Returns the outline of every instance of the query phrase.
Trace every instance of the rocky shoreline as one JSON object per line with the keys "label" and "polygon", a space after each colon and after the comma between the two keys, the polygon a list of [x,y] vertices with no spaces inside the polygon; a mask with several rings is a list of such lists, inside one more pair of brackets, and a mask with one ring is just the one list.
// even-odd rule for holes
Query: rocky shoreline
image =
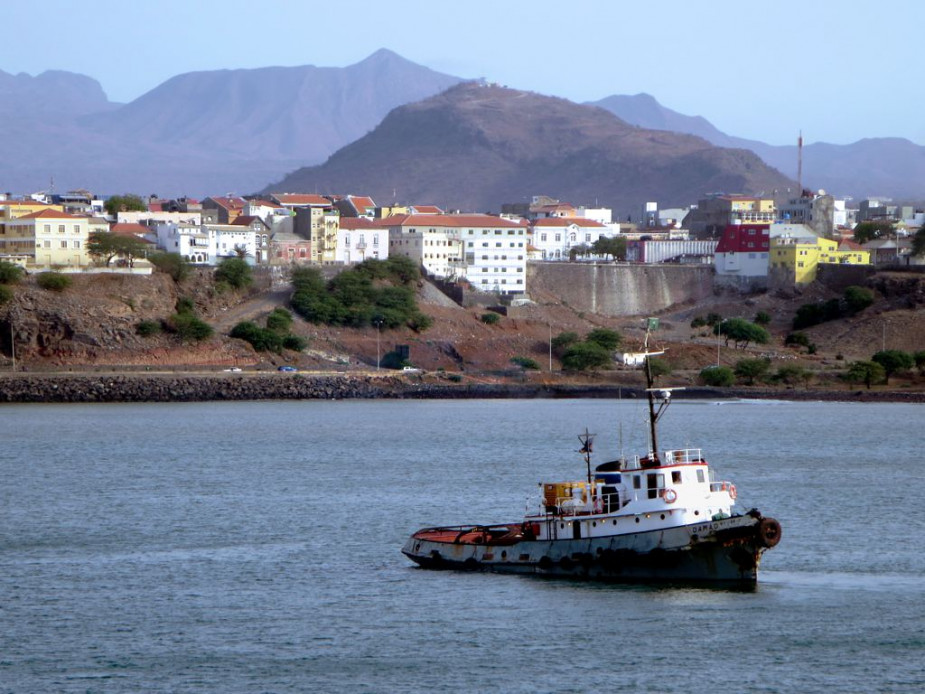
{"label": "rocky shoreline", "polygon": [[[318,399],[437,399],[562,398],[635,398],[644,396],[644,391],[638,387],[609,384],[545,383],[463,383],[437,382],[421,378],[343,374],[326,375],[265,373],[258,374],[4,374],[0,379],[0,403],[177,402]],[[877,390],[814,390],[747,388],[722,389],[696,387],[677,392],[675,398],[682,399],[763,399],[925,403],[925,393]]]}

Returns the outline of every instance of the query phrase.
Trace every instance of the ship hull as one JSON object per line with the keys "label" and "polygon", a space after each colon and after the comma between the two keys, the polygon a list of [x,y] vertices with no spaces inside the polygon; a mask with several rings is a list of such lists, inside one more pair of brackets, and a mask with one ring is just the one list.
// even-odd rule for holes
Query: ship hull
{"label": "ship hull", "polygon": [[755,584],[762,552],[771,545],[766,530],[769,521],[779,527],[773,519],[763,519],[756,514],[644,532],[578,539],[541,540],[509,534],[496,544],[486,533],[484,542],[455,542],[435,528],[422,530],[411,536],[402,552],[421,567],[432,569],[475,570],[618,582],[675,582]]}

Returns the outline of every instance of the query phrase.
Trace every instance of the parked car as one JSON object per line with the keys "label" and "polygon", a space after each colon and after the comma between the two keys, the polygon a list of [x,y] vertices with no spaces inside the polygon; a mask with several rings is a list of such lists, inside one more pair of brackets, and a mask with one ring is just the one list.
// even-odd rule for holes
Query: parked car
{"label": "parked car", "polygon": [[283,372],[296,372],[299,370],[298,369],[292,366],[286,365],[282,366],[278,366],[278,371]]}
{"label": "parked car", "polygon": [[405,373],[421,373],[422,371],[421,369],[416,367],[410,366],[406,366],[402,368],[402,372]]}
{"label": "parked car", "polygon": [[235,373],[243,371],[242,370],[242,369],[238,367],[230,367],[232,368],[227,368],[222,371],[227,372],[231,372]]}

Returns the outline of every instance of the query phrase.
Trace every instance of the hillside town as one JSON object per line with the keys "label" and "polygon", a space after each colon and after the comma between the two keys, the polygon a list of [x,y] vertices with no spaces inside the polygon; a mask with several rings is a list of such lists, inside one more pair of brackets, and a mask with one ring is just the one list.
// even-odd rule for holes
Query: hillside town
{"label": "hillside town", "polygon": [[[28,272],[151,274],[153,267],[145,258],[151,252],[176,253],[193,265],[211,266],[236,256],[256,266],[348,266],[367,260],[399,255],[412,259],[428,277],[512,300],[529,299],[526,265],[532,262],[560,262],[713,265],[716,284],[746,291],[813,283],[820,269],[922,265],[925,257],[913,253],[914,234],[925,222],[923,210],[866,199],[855,209],[825,193],[804,191],[802,196],[779,203],[770,197],[730,194],[709,195],[685,209],[660,209],[657,202],[646,202],[635,221],[614,221],[611,209],[580,205],[537,194],[529,203],[504,205],[499,214],[447,211],[430,204],[378,205],[370,196],[297,193],[169,199],[117,196],[115,206],[86,190],[62,194],[0,195],[0,259],[20,266]],[[875,232],[857,236],[859,224]],[[116,239],[132,239],[128,244],[106,243]]]}

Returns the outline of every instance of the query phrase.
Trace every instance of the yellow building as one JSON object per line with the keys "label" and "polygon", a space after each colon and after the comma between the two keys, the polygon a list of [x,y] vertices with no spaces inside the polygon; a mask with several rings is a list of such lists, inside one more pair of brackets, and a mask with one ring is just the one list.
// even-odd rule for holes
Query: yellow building
{"label": "yellow building", "polygon": [[62,205],[50,205],[33,200],[0,200],[0,225],[6,220],[18,218],[22,216],[45,210],[51,210],[59,212],[63,211]]}
{"label": "yellow building", "polygon": [[815,281],[819,264],[858,265],[870,265],[870,255],[868,251],[852,248],[839,251],[838,242],[829,239],[809,237],[776,237],[771,239],[769,262],[770,272],[785,281],[796,284],[807,284]]}
{"label": "yellow building", "polygon": [[41,211],[23,215],[14,219],[4,219],[0,228],[0,259],[8,258],[15,263],[25,260],[25,266],[29,269],[84,267],[91,265],[91,259],[87,252],[87,243],[90,231],[90,219],[46,208]]}

